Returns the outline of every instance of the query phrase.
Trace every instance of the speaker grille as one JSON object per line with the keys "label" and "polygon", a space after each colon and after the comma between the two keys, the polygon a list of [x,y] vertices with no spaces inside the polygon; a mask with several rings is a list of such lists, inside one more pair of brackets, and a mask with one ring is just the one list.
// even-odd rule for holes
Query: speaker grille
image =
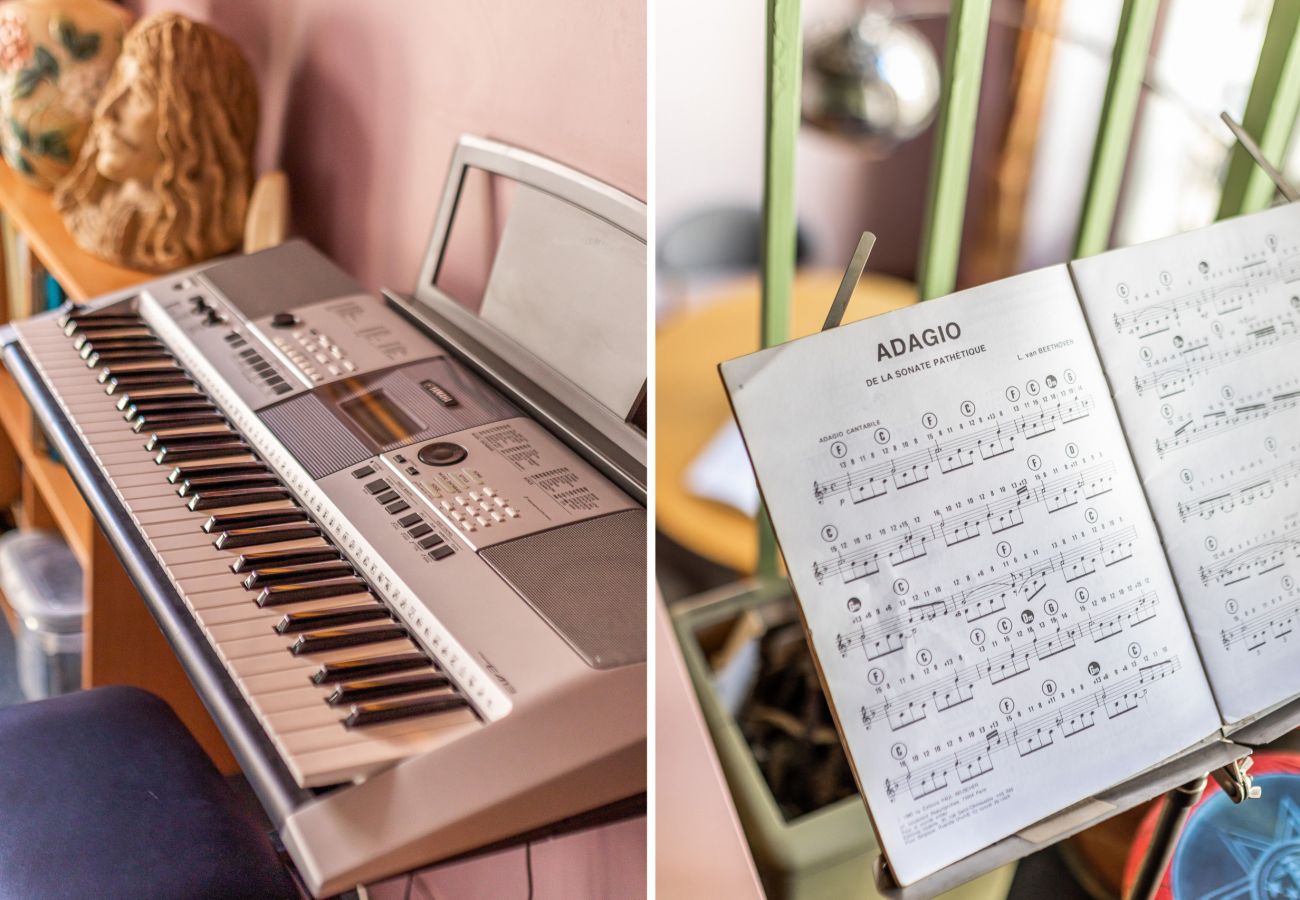
{"label": "speaker grille", "polygon": [[[309,393],[280,402],[259,412],[259,416],[311,475],[318,479],[359,463],[378,452],[387,452],[400,447],[519,415],[517,409],[488,386],[478,381],[470,372],[448,358],[440,357],[319,386]],[[339,403],[374,390],[381,390],[405,412],[419,422],[421,428],[407,440],[375,447],[370,445],[344,411],[338,409]],[[457,399],[453,407],[442,406],[421,384],[426,379],[434,382]]]}
{"label": "speaker grille", "polygon": [[482,550],[482,555],[573,648],[592,668],[609,669],[646,661],[646,523],[644,510],[630,510],[528,536]]}

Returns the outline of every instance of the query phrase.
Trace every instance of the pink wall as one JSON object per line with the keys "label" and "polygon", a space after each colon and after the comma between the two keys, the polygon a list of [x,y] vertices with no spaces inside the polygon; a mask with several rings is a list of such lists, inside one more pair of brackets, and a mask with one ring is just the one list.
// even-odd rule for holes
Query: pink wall
{"label": "pink wall", "polygon": [[368,286],[408,289],[413,285],[456,137],[466,132],[510,142],[555,158],[644,199],[646,194],[646,10],[644,0],[549,0],[533,3],[510,0],[370,0],[127,0],[139,15],[172,8],[214,25],[241,44],[261,84],[263,107],[258,169],[281,167],[288,171],[293,195],[293,230],[313,241]]}

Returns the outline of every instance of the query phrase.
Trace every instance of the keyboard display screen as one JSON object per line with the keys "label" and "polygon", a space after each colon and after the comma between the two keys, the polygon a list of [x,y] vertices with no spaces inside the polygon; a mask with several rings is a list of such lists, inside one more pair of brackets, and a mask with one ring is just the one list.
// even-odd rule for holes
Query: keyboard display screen
{"label": "keyboard display screen", "polygon": [[405,443],[423,430],[425,426],[417,422],[388,398],[383,390],[374,390],[341,402],[340,407],[375,443],[381,446]]}

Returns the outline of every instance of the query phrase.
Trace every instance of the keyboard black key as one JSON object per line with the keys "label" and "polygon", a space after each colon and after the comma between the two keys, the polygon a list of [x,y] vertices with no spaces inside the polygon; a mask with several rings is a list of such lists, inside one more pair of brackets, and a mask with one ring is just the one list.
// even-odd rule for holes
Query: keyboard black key
{"label": "keyboard black key", "polygon": [[146,450],[154,451],[164,447],[215,446],[242,442],[242,436],[228,428],[221,428],[203,432],[172,434],[164,432],[152,433],[144,445]]}
{"label": "keyboard black key", "polygon": [[342,555],[332,546],[300,548],[254,552],[241,555],[231,566],[232,571],[240,574],[271,567],[296,565],[342,559]]}
{"label": "keyboard black key", "polygon": [[467,700],[456,694],[445,694],[431,697],[422,697],[406,699],[397,699],[354,705],[348,716],[342,720],[344,725],[349,728],[360,727],[403,719],[443,713],[467,706]]}
{"label": "keyboard black key", "polygon": [[450,686],[450,682],[445,676],[435,673],[409,675],[390,679],[358,681],[339,685],[326,700],[330,706],[345,705],[442,689]]}
{"label": "keyboard black key", "polygon": [[267,607],[354,594],[368,593],[370,589],[366,582],[356,577],[348,577],[329,581],[302,584],[292,583],[272,585],[265,587],[255,600],[260,607]]}
{"label": "keyboard black key", "polygon": [[290,492],[283,486],[267,487],[219,489],[207,489],[193,495],[187,504],[188,508],[195,511],[217,509],[271,502],[290,498]]}
{"label": "keyboard black key", "polygon": [[406,628],[396,623],[352,628],[329,629],[302,634],[289,648],[294,655],[302,655],[397,640],[407,635]]}
{"label": "keyboard black key", "polygon": [[207,465],[179,466],[170,473],[167,479],[169,483],[175,484],[194,479],[225,476],[238,476],[254,474],[270,473],[269,469],[262,463],[258,461],[247,461],[249,462],[221,463]]}
{"label": "keyboard black key", "polygon": [[123,324],[141,324],[144,320],[139,314],[124,312],[111,313],[105,312],[71,311],[60,316],[57,323],[64,328],[71,324],[77,324],[93,322]]}
{"label": "keyboard black key", "polygon": [[155,334],[146,330],[132,329],[78,331],[72,338],[74,350],[80,350],[86,346],[99,344],[106,345],[115,343],[123,345],[132,345],[138,347],[148,347],[161,343]]}
{"label": "keyboard black key", "polygon": [[228,428],[215,428],[202,430],[174,429],[157,430],[150,435],[144,445],[145,450],[160,450],[164,447],[180,447],[206,445],[215,446],[225,443],[237,443],[244,439]]}
{"label": "keyboard black key", "polygon": [[120,378],[128,376],[133,377],[149,375],[156,375],[163,376],[176,374],[185,375],[185,370],[173,363],[145,359],[140,361],[112,363],[101,368],[97,376],[97,381],[102,384],[107,383],[110,378],[116,377]]}
{"label": "keyboard black key", "polygon": [[97,323],[93,325],[87,324],[67,325],[64,329],[64,334],[73,339],[73,347],[78,347],[87,341],[93,341],[97,337],[138,337],[157,338],[155,334],[144,325],[136,323]]}
{"label": "keyboard black key", "polygon": [[311,678],[312,682],[318,684],[336,683],[425,668],[434,664],[423,654],[416,651],[385,656],[325,663]]}
{"label": "keyboard black key", "polygon": [[295,508],[261,511],[212,515],[203,525],[202,530],[207,533],[219,533],[229,530],[309,521],[305,511]]}
{"label": "keyboard black key", "polygon": [[293,583],[300,584],[352,576],[354,572],[352,565],[344,560],[331,560],[303,565],[281,566],[260,566],[252,571],[242,582],[245,588],[253,590],[275,584]]}
{"label": "keyboard black key", "polygon": [[176,376],[128,376],[124,378],[111,377],[104,383],[105,393],[111,396],[119,396],[128,391],[138,392],[142,390],[150,391],[171,388],[186,389],[193,393],[197,393],[197,386],[184,372]]}
{"label": "keyboard black key", "polygon": [[137,346],[145,346],[160,342],[156,334],[147,329],[118,327],[111,329],[100,329],[80,330],[71,336],[74,349],[79,350],[88,344],[108,344],[112,343],[127,344],[133,344]]}
{"label": "keyboard black key", "polygon": [[143,317],[137,313],[121,312],[114,313],[102,312],[87,312],[79,314],[68,316],[66,321],[59,322],[65,329],[70,325],[74,327],[86,326],[90,327],[125,326],[141,326],[145,323]]}
{"label": "keyboard black key", "polygon": [[188,496],[209,491],[221,491],[231,489],[276,487],[281,485],[279,479],[271,473],[260,473],[240,476],[214,476],[205,478],[189,479],[183,481],[177,490],[178,496]]}
{"label": "keyboard black key", "polygon": [[[106,392],[111,394],[129,390],[149,389],[173,386],[194,385],[187,372],[176,367],[172,372],[153,374],[133,374],[100,376],[98,383],[105,385]],[[103,372],[111,371],[106,367]]]}
{"label": "keyboard black key", "polygon": [[211,401],[201,395],[196,395],[177,398],[173,397],[130,399],[129,395],[118,399],[116,407],[124,412],[124,419],[129,421],[140,415],[165,410],[177,412],[191,410],[212,408]]}
{"label": "keyboard black key", "polygon": [[100,351],[91,349],[89,353],[83,353],[82,357],[88,369],[94,369],[104,366],[109,366],[124,362],[147,360],[158,362],[176,362],[170,355],[151,348],[147,348],[136,352],[132,352],[124,350],[114,351]]}
{"label": "keyboard black key", "polygon": [[204,397],[191,385],[171,385],[164,387],[156,387],[142,388],[125,393],[115,392],[111,386],[105,388],[105,394],[119,393],[119,409],[125,410],[129,404],[147,401],[181,400]]}
{"label": "keyboard black key", "polygon": [[241,441],[240,443],[226,445],[191,447],[163,447],[154,458],[155,463],[159,465],[190,460],[209,459],[240,456],[252,453],[251,449]]}
{"label": "keyboard black key", "polygon": [[392,618],[388,609],[378,602],[365,605],[352,606],[329,610],[287,613],[275,627],[276,631],[281,634],[305,632],[315,629],[328,629]]}
{"label": "keyboard black key", "polygon": [[151,431],[164,428],[191,428],[216,425],[227,425],[226,419],[213,408],[213,412],[181,412],[170,414],[153,414],[148,416],[142,415],[135,417],[132,423],[132,430],[138,433],[147,430]]}
{"label": "keyboard black key", "polygon": [[110,377],[105,384],[105,393],[109,395],[119,395],[126,391],[139,392],[176,391],[186,393],[197,393],[197,387],[184,371],[178,370],[176,375],[137,376]]}
{"label": "keyboard black key", "polygon": [[146,355],[162,355],[171,357],[165,345],[155,337],[132,337],[113,339],[108,339],[89,336],[80,336],[74,340],[74,348],[84,360],[92,353],[97,352],[102,354],[115,353]]}
{"label": "keyboard black key", "polygon": [[214,540],[214,545],[219,549],[225,550],[274,544],[320,536],[320,531],[315,525],[308,523],[298,523],[260,527],[225,530]]}

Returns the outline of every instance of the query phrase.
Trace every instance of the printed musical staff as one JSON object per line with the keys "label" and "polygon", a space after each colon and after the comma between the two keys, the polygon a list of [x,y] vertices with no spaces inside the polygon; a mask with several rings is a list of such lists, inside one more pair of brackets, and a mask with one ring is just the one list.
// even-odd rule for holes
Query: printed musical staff
{"label": "printed musical staff", "polygon": [[1096,713],[1102,713],[1111,721],[1135,710],[1148,697],[1152,684],[1181,670],[1179,658],[1175,656],[1139,668],[1136,672],[1074,700],[1065,702],[1016,724],[1003,723],[987,732],[970,746],[947,755],[926,766],[908,770],[904,775],[885,779],[886,796],[893,801],[906,789],[914,801],[948,788],[951,779],[965,783],[993,771],[995,754],[1012,749],[1022,758],[1054,744],[1058,732],[1066,740],[1096,726]]}
{"label": "printed musical staff", "polygon": [[1143,339],[1169,331],[1174,325],[1181,324],[1183,315],[1195,313],[1201,316],[1223,317],[1252,308],[1258,298],[1266,296],[1273,287],[1300,279],[1300,260],[1289,257],[1280,260],[1274,265],[1268,265],[1262,260],[1250,267],[1249,277],[1235,277],[1227,281],[1188,291],[1144,305],[1113,313],[1112,322],[1117,333]]}
{"label": "printed musical staff", "polygon": [[1146,374],[1134,376],[1134,385],[1139,395],[1152,391],[1160,398],[1166,399],[1186,391],[1195,381],[1195,376],[1271,349],[1288,346],[1300,339],[1300,330],[1295,321],[1287,319],[1274,326],[1264,326],[1246,333],[1245,339],[1225,346],[1217,347],[1207,340],[1186,346],[1174,353],[1154,361]]}
{"label": "printed musical staff", "polygon": [[985,682],[992,686],[1029,672],[1036,663],[1045,661],[1074,648],[1080,640],[1089,639],[1095,644],[1108,639],[1126,628],[1130,630],[1154,618],[1158,613],[1159,596],[1152,592],[1146,592],[1105,612],[1088,612],[1085,621],[1065,626],[1016,644],[983,660],[888,696],[876,703],[860,706],[859,715],[862,726],[869,730],[879,721],[886,721],[891,731],[898,731],[927,718],[930,711],[942,713],[974,699],[976,687]]}
{"label": "printed musical staff", "polygon": [[1058,427],[1088,418],[1095,402],[1087,395],[1043,407],[1040,411],[1011,418],[1002,423],[962,434],[916,451],[901,454],[887,462],[857,469],[837,478],[813,483],[813,496],[818,502],[846,492],[854,504],[863,503],[885,495],[892,488],[898,490],[928,480],[931,465],[936,466],[941,474],[947,475],[974,465],[976,458],[987,461],[1013,452],[1017,438],[1028,440],[1050,433]]}
{"label": "printed musical staff", "polygon": [[1201,414],[1199,420],[1190,416],[1172,430],[1170,437],[1155,439],[1155,451],[1162,457],[1169,452],[1267,418],[1300,405],[1300,390],[1289,390],[1270,394],[1263,399]]}
{"label": "printed musical staff", "polygon": [[1216,562],[1201,565],[1199,569],[1200,579],[1203,585],[1217,584],[1226,587],[1282,569],[1289,561],[1300,558],[1300,524],[1294,524],[1278,533],[1268,532],[1265,537],[1249,540],[1245,548]]}
{"label": "printed musical staff", "polygon": [[1060,572],[1065,584],[1072,584],[1097,571],[1098,566],[1109,567],[1132,558],[1135,529],[1128,527],[1101,539],[1089,542],[1074,550],[1061,552],[1043,561],[954,593],[943,600],[929,600],[908,606],[900,612],[863,627],[836,635],[837,648],[841,656],[860,647],[866,649],[868,657],[873,659],[899,649],[902,640],[914,631],[917,625],[943,617],[961,617],[965,624],[972,624],[1006,609],[1009,598],[1026,603],[1038,596],[1048,585],[1047,576]]}
{"label": "printed musical staff", "polygon": [[1184,522],[1193,517],[1208,519],[1231,511],[1237,507],[1272,496],[1277,490],[1287,487],[1300,475],[1300,457],[1261,472],[1257,472],[1222,487],[1217,487],[1210,493],[1177,504],[1178,517]]}
{"label": "printed musical staff", "polygon": [[1289,599],[1277,598],[1264,610],[1247,617],[1239,624],[1221,630],[1221,643],[1226,651],[1241,644],[1247,652],[1257,651],[1272,641],[1285,639],[1294,632],[1300,612],[1300,598],[1288,594]]}
{"label": "printed musical staff", "polygon": [[895,568],[926,556],[930,545],[943,541],[945,545],[951,547],[984,533],[994,536],[1023,524],[1023,509],[1043,504],[1049,514],[1061,511],[1085,499],[1093,499],[1113,490],[1114,463],[1105,462],[1072,474],[1031,485],[1005,486],[1001,492],[1008,494],[1007,498],[972,508],[961,515],[951,515],[930,526],[918,526],[904,536],[881,539],[815,563],[812,571],[819,584],[830,575],[840,574],[847,583],[878,574],[882,560]]}

